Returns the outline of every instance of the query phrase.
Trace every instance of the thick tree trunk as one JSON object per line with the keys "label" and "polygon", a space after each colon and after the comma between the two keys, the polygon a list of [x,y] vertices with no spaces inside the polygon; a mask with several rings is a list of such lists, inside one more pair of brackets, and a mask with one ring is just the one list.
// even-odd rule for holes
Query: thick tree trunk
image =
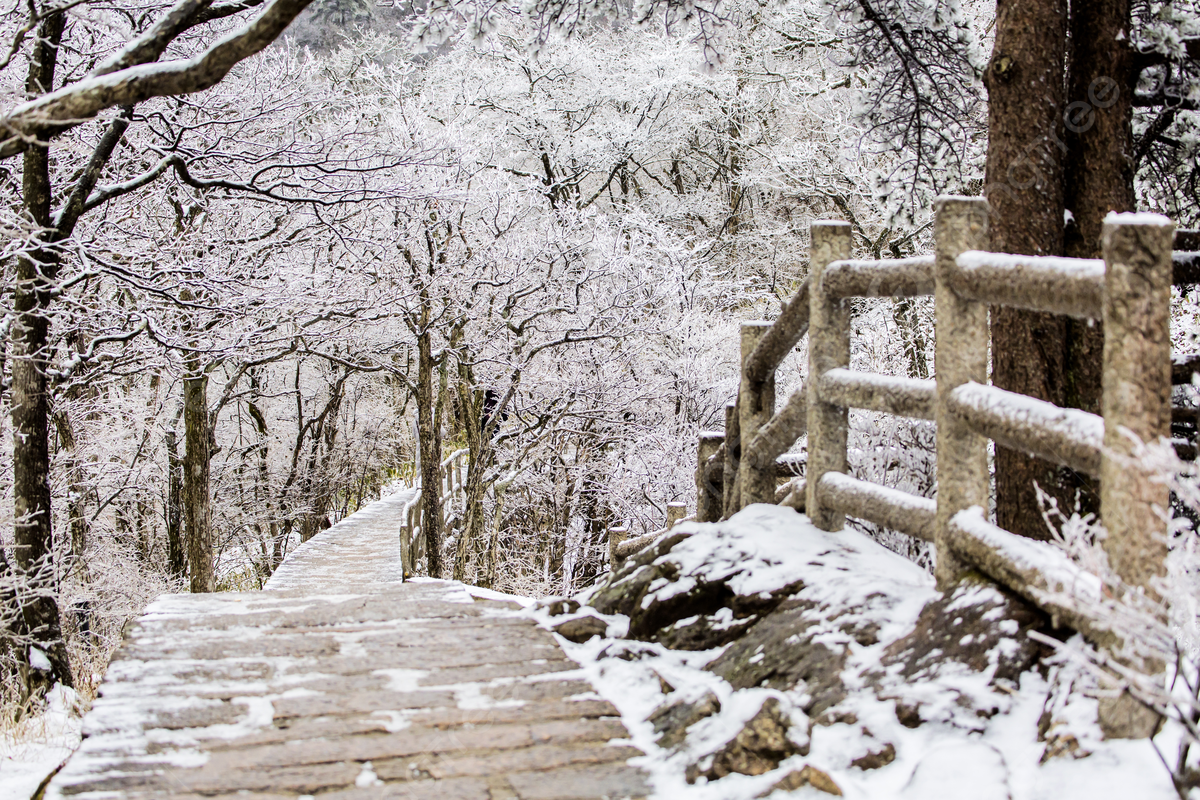
{"label": "thick tree trunk", "polygon": [[[51,289],[58,269],[58,252],[46,246],[22,254],[17,260],[14,308],[11,408],[13,429],[14,501],[14,562],[27,586],[28,598],[21,607],[25,625],[50,660],[55,680],[74,685],[61,632],[59,610],[52,591],[52,526],[49,453],[49,404],[47,370],[49,363],[49,305],[52,301]],[[47,232],[52,229],[51,206],[52,197],[48,147],[32,146],[25,150],[23,169],[23,205],[30,222]],[[56,14],[46,18],[39,27],[39,39],[32,56],[25,88],[32,96],[52,90],[58,45],[62,37],[65,15]]]}
{"label": "thick tree trunk", "polygon": [[[998,0],[994,52],[984,77],[989,95],[989,143],[985,192],[992,207],[991,246],[995,251],[1034,255],[1062,255],[1064,210],[1062,113],[1064,109],[1064,70],[1068,3],[1064,0]],[[992,313],[992,377],[997,386],[1060,404],[1064,402],[1063,372],[1065,363],[1067,326],[1064,318],[998,307]],[[1057,466],[997,447],[996,465],[997,519],[1002,528],[1043,539],[1049,534],[1039,511],[1034,483],[1056,495],[1063,482]]]}
{"label": "thick tree trunk", "polygon": [[579,495],[579,510],[584,521],[583,538],[573,580],[577,588],[587,588],[607,569],[608,526],[612,521],[611,511],[603,504],[601,497],[602,484],[598,476],[589,472],[583,477]]}
{"label": "thick tree trunk", "polygon": [[[1096,0],[1071,4],[1071,49],[1067,79],[1068,91],[1065,123],[1068,148],[1064,175],[1065,205],[1074,220],[1066,225],[1065,255],[1080,258],[1101,258],[1100,232],[1103,220],[1109,211],[1134,211],[1132,108],[1134,72],[1132,51],[1129,46],[1130,0]],[[1102,362],[1104,333],[1101,321],[1068,320],[1064,376],[1065,404],[1099,414],[1101,410]],[[1099,488],[1089,476],[1074,474],[1073,486],[1079,489],[1081,512],[1099,513]]]}
{"label": "thick tree trunk", "polygon": [[468,570],[471,554],[476,551],[484,536],[485,525],[483,504],[484,488],[482,477],[490,451],[489,443],[483,439],[482,418],[484,391],[473,388],[473,378],[470,366],[460,363],[458,387],[459,403],[462,414],[468,450],[467,471],[464,483],[465,506],[463,529],[460,534],[456,549],[453,576],[455,580],[465,581],[469,580]]}
{"label": "thick tree trunk", "polygon": [[566,594],[568,577],[565,571],[567,550],[567,542],[566,535],[575,505],[576,488],[571,472],[560,456],[560,463],[556,465],[555,472],[559,473],[555,482],[563,486],[560,499],[558,485],[555,492],[558,513],[551,516],[550,524],[541,532],[546,539],[548,554],[548,575],[553,586],[559,587],[554,590]]}
{"label": "thick tree trunk", "polygon": [[497,582],[497,570],[499,562],[499,554],[501,530],[503,526],[503,508],[505,495],[508,487],[508,482],[498,482],[494,484],[495,502],[493,511],[494,515],[491,527],[484,546],[478,569],[477,584],[483,588],[493,588]]}
{"label": "thick tree trunk", "polygon": [[344,397],[344,384],[347,374],[338,379],[334,378],[330,391],[330,396],[320,414],[312,435],[310,458],[304,481],[310,511],[305,515],[301,528],[301,540],[307,541],[329,527],[331,472],[335,466],[328,460],[334,449],[338,433],[338,413]]}
{"label": "thick tree trunk", "polygon": [[1101,224],[1108,211],[1132,211],[1135,205],[1132,130],[1132,110],[1134,74],[1133,53],[1129,46],[1130,0],[1093,0],[1071,3],[1071,49],[1068,76],[1068,100],[1065,137],[1068,147],[1064,179],[1066,208],[1072,212],[1075,222],[1066,227],[1065,252],[1070,257],[1101,258]]}
{"label": "thick tree trunk", "polygon": [[260,396],[260,382],[256,371],[252,370],[250,376],[252,399],[247,402],[247,408],[255,424],[258,440],[254,495],[257,501],[262,507],[268,521],[269,550],[268,565],[272,575],[282,562],[286,554],[286,541],[281,532],[271,490],[269,468],[269,450],[270,436],[265,416],[255,402]]}
{"label": "thick tree trunk", "polygon": [[191,593],[211,592],[215,589],[211,519],[210,470],[211,450],[210,420],[207,402],[207,388],[208,378],[197,358],[189,358],[188,373],[184,380],[184,415],[186,451],[183,462],[183,513],[185,537],[187,542]]}

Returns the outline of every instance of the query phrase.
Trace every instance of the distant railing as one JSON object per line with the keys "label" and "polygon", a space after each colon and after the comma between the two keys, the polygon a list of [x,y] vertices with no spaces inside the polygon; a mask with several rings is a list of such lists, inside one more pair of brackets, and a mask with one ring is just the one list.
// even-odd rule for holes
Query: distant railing
{"label": "distant railing", "polygon": [[[420,484],[421,477],[419,471],[415,477],[416,490],[413,497],[405,504],[402,517],[403,523],[399,533],[402,564],[405,578],[415,574],[416,564],[425,554],[425,539],[422,526],[424,512],[421,501],[424,489]],[[468,449],[460,449],[442,461],[439,467],[440,476],[439,489],[443,519],[443,524],[452,518],[456,499],[460,506],[465,506],[464,476],[467,468]]]}
{"label": "distant railing", "polygon": [[633,539],[628,539],[628,528],[623,525],[613,525],[608,528],[610,556],[610,565],[615,571],[625,559],[663,536],[679,523],[696,519],[695,515],[687,515],[686,503],[678,502],[669,502],[666,511],[666,523],[664,528],[644,534]]}
{"label": "distant railing", "polygon": [[[878,261],[851,260],[851,226],[841,222],[817,222],[811,228],[810,274],[773,323],[747,321],[741,328],[742,371],[737,402],[726,408],[726,432],[700,434],[697,470],[697,520],[717,521],[754,502],[781,503],[804,511],[822,530],[839,531],[848,514],[935,544],[938,584],[945,589],[974,568],[1087,634],[1101,624],[1054,588],[1071,569],[1045,545],[1018,538],[985,520],[989,500],[988,439],[1100,478],[1101,511],[1112,565],[1128,584],[1145,587],[1164,567],[1166,523],[1159,512],[1169,506],[1168,490],[1135,466],[1135,439],[1148,443],[1171,435],[1171,388],[1200,370],[1200,359],[1183,359],[1172,366],[1169,334],[1170,286],[1200,282],[1200,237],[1193,232],[1174,233],[1171,221],[1156,215],[1117,215],[1104,222],[1102,261],[987,253],[989,206],[979,198],[943,198],[937,203],[934,256]],[[1058,406],[987,385],[989,304],[1104,320],[1102,416]],[[935,296],[935,380],[914,380],[850,370],[850,298]],[[938,491],[936,501],[860,480],[848,475],[847,439],[850,407],[936,421]],[[775,413],[774,370],[808,332],[809,380]],[[1010,555],[1034,545],[1048,565],[1045,572]],[[781,457],[807,432],[807,459]],[[805,473],[780,485],[781,475]]]}

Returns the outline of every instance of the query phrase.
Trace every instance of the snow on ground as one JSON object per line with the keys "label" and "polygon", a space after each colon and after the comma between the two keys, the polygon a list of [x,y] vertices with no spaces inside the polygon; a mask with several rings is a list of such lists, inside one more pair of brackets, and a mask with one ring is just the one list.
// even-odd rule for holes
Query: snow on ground
{"label": "snow on ground", "polygon": [[[694,534],[669,553],[674,562],[688,565],[677,584],[689,584],[690,576],[730,574],[743,590],[769,591],[800,578],[805,584],[804,594],[829,608],[863,607],[880,629],[878,644],[866,646],[851,641],[842,679],[850,695],[830,711],[856,716],[854,724],[812,725],[809,753],[788,758],[774,771],[756,776],[733,774],[712,782],[686,783],[686,765],[735,736],[768,696],[776,697],[793,719],[803,718],[804,686],[785,692],[759,687],[737,689],[704,668],[731,645],[700,652],[671,650],[657,643],[637,643],[637,659],[610,657],[629,621],[624,616],[609,616],[609,636],[577,644],[558,637],[567,654],[580,663],[600,694],[618,707],[633,743],[647,755],[634,761],[650,773],[656,799],[747,800],[761,795],[788,773],[808,764],[829,774],[847,797],[865,800],[941,800],[1004,798],[1011,800],[1060,800],[1064,798],[1166,800],[1178,797],[1150,741],[1101,741],[1094,723],[1094,699],[1081,702],[1083,717],[1072,730],[1093,754],[1082,759],[1053,758],[1039,764],[1047,744],[1038,740],[1038,728],[1055,670],[1072,669],[1049,658],[1049,672],[1025,671],[1018,685],[989,686],[989,675],[952,664],[927,682],[911,681],[899,687],[906,697],[920,697],[923,723],[912,729],[899,723],[894,702],[881,700],[866,675],[883,670],[889,680],[905,680],[880,662],[885,647],[912,628],[924,603],[938,596],[925,572],[852,529],[832,534],[819,530],[802,515],[774,507],[752,506],[724,524],[689,523],[680,529]],[[693,726],[683,747],[675,751],[661,749],[649,717],[657,710],[681,700],[695,701],[709,691],[719,699],[720,711]],[[861,769],[848,763],[864,751],[864,740],[895,745],[895,760],[879,769]],[[1169,760],[1178,752],[1178,731],[1166,730],[1155,741]],[[985,699],[999,710],[990,718],[976,716],[972,705],[955,701],[970,697],[973,704]],[[547,627],[563,622],[543,606],[531,612]],[[827,796],[805,787],[796,796]],[[676,590],[651,586],[661,594]],[[778,790],[772,797],[793,796]]]}
{"label": "snow on ground", "polygon": [[[758,686],[738,689],[705,668],[731,645],[704,651],[671,650],[660,644],[636,642],[638,658],[610,657],[629,628],[628,617],[608,615],[608,636],[577,644],[558,637],[566,653],[581,664],[581,671],[619,711],[633,744],[646,754],[632,762],[649,772],[656,799],[747,800],[761,795],[785,775],[808,764],[828,774],[847,797],[863,800],[968,799],[1057,800],[1061,798],[1170,800],[1176,796],[1153,744],[1147,741],[1101,741],[1094,724],[1094,701],[1075,699],[1070,730],[1092,755],[1082,759],[1054,758],[1039,764],[1046,746],[1036,733],[1056,673],[1071,667],[1048,659],[1048,672],[1026,671],[1017,685],[992,686],[989,674],[951,666],[925,682],[916,680],[897,686],[904,696],[921,700],[923,723],[913,729],[900,724],[892,699],[881,700],[868,675],[885,673],[887,682],[904,680],[884,664],[883,650],[912,629],[924,605],[938,596],[927,573],[852,529],[830,535],[788,509],[755,505],[723,524],[686,523],[679,529],[693,534],[670,551],[684,579],[649,587],[661,601],[698,580],[725,581],[740,595],[766,593],[801,580],[804,586],[795,597],[813,602],[821,640],[847,647],[849,654],[840,677],[850,694],[830,710],[856,719],[848,724],[807,725],[804,686],[785,691]],[[48,711],[14,737],[0,739],[0,800],[26,800],[80,743],[80,724],[74,692],[55,688]],[[793,720],[793,739],[807,739],[808,753],[787,758],[774,771],[755,776],[732,774],[717,780],[686,783],[686,767],[736,735],[769,697]],[[709,693],[718,699],[720,711],[694,724],[679,750],[660,748],[649,716],[672,703],[698,700]],[[447,588],[462,603],[478,598],[516,601],[548,628],[566,617],[550,617],[547,604],[452,583]],[[864,770],[849,763],[858,755],[884,742],[895,745],[895,760],[880,769]],[[840,629],[848,617],[837,610],[853,609],[856,624],[878,625],[878,642],[862,645]],[[1178,731],[1166,730],[1155,741],[1169,760],[1178,750]],[[170,597],[148,608],[149,613],[170,614]],[[992,704],[997,710],[990,718],[977,716],[973,709]],[[794,796],[823,797],[810,787]],[[982,586],[966,594],[995,592]]]}
{"label": "snow on ground", "polygon": [[79,697],[72,689],[56,685],[48,695],[48,707],[43,713],[25,721],[15,728],[0,733],[0,800],[28,800],[47,777],[57,770],[79,745],[82,723]]}

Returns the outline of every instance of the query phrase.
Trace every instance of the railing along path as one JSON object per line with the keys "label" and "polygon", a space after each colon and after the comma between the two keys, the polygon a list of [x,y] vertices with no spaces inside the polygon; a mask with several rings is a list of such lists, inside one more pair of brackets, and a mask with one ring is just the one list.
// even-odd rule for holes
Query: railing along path
{"label": "railing along path", "polygon": [[[400,533],[401,562],[405,568],[405,577],[415,575],[418,561],[425,556],[426,537],[422,535],[422,524],[424,513],[421,501],[424,489],[420,484],[420,470],[416,474],[416,490],[404,508]],[[466,499],[464,481],[469,451],[461,448],[444,459],[439,465],[440,483],[439,490],[443,525],[453,518],[456,508],[460,512],[464,512]]]}
{"label": "railing along path", "polygon": [[[773,322],[745,322],[741,329],[742,370],[737,401],[727,407],[725,432],[700,434],[696,477],[698,521],[718,522],[751,503],[781,503],[803,511],[823,530],[839,531],[848,515],[934,543],[938,585],[945,589],[975,569],[1106,647],[1120,644],[1095,611],[1097,584],[1049,544],[1019,538],[989,522],[988,440],[1097,477],[1109,561],[1126,584],[1145,587],[1165,569],[1167,488],[1138,465],[1138,446],[1181,433],[1194,438],[1172,442],[1181,455],[1195,457],[1196,411],[1171,408],[1171,386],[1191,382],[1200,358],[1171,359],[1169,328],[1171,287],[1200,283],[1200,234],[1175,229],[1166,217],[1143,214],[1111,215],[1103,227],[1103,259],[1090,260],[987,253],[989,209],[982,198],[940,198],[936,209],[934,255],[884,261],[851,260],[851,228],[841,221],[812,224],[810,274]],[[1096,415],[1009,392],[988,384],[988,305],[998,305],[1104,321],[1102,414]],[[851,371],[850,297],[935,297],[935,378],[926,381]],[[937,422],[937,496],[931,500],[850,476],[847,454],[848,411],[851,407]],[[806,334],[809,338],[807,383],[775,411],[774,371]],[[806,433],[807,457],[783,456]],[[614,562],[629,554],[614,547]],[[1128,713],[1114,702],[1109,713]],[[1162,665],[1142,664],[1138,668],[1154,671]]]}

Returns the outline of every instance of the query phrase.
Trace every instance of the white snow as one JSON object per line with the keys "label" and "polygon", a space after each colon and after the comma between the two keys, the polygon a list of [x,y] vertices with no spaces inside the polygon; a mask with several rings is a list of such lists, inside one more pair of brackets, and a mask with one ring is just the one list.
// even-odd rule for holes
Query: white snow
{"label": "white snow", "polygon": [[964,271],[980,269],[1015,269],[1019,268],[1032,269],[1044,274],[1055,274],[1064,278],[1103,279],[1105,272],[1105,262],[1101,259],[1083,259],[1052,256],[1033,256],[993,253],[986,251],[965,251],[957,257],[957,266]]}
{"label": "white snow", "polygon": [[386,679],[385,689],[396,692],[411,692],[417,688],[421,679],[428,675],[428,671],[422,670],[393,668],[374,670],[372,674],[379,675]]}
{"label": "white snow", "polygon": [[43,780],[57,769],[80,744],[82,723],[79,697],[72,689],[56,684],[47,696],[48,706],[44,713],[22,723],[16,729],[6,729],[0,736],[0,800],[27,800],[36,790]]}
{"label": "white snow", "polygon": [[53,668],[44,652],[36,647],[30,647],[29,661],[30,665],[33,669],[50,672]]}
{"label": "white snow", "polygon": [[533,598],[515,595],[469,585],[462,584],[463,590],[474,598],[499,601],[504,602],[514,602],[519,604],[524,607],[531,606],[537,601]]}
{"label": "white snow", "polygon": [[1139,225],[1162,226],[1175,226],[1171,219],[1163,215],[1150,212],[1109,212],[1104,219],[1105,224]]}
{"label": "white snow", "polygon": [[[1046,743],[1037,741],[1038,721],[1047,702],[1049,682],[1036,671],[1024,673],[1019,684],[990,685],[991,668],[977,674],[964,665],[944,664],[933,680],[905,682],[892,668],[885,679],[907,703],[919,702],[923,724],[913,730],[899,724],[893,700],[880,700],[864,676],[884,670],[880,659],[888,644],[908,632],[924,604],[938,595],[928,574],[854,530],[826,533],[792,510],[756,504],[720,524],[691,523],[681,529],[695,534],[663,557],[684,565],[682,575],[726,578],[739,594],[774,589],[798,579],[805,583],[797,597],[820,603],[814,617],[861,605],[857,620],[879,624],[878,645],[861,646],[832,625],[820,638],[843,643],[850,652],[841,678],[851,694],[833,709],[857,717],[856,724],[813,725],[808,756],[792,756],[772,772],[758,776],[731,775],[711,783],[686,783],[686,764],[732,738],[768,697],[779,698],[803,739],[804,685],[784,693],[759,687],[738,690],[703,668],[725,649],[700,652],[673,651],[655,643],[635,643],[640,657],[628,661],[603,655],[606,649],[622,645],[597,637],[581,645],[559,640],[601,694],[617,707],[635,745],[647,754],[632,761],[648,771],[655,799],[746,800],[757,797],[793,769],[809,764],[828,773],[847,797],[856,800],[949,800],[995,798],[1014,800],[1130,800],[1171,800],[1177,796],[1149,741],[1101,741],[1088,716],[1095,702],[1076,697],[1074,707],[1055,710],[1093,754],[1085,759],[1055,758],[1039,764]],[[649,717],[657,710],[680,700],[694,701],[709,692],[717,696],[721,711],[695,725],[681,751],[659,749]],[[862,770],[849,762],[869,752],[878,752],[887,742],[895,746],[896,760],[882,769]],[[1025,541],[1000,543],[1017,558],[1049,559],[1048,545]],[[959,595],[951,608],[975,605],[997,590],[984,585]],[[1094,588],[1073,571],[1064,569],[1061,578],[1086,594]],[[1157,738],[1165,753],[1173,753],[1177,735],[1169,729]],[[529,612],[548,626],[561,619],[536,608]],[[827,797],[807,788],[789,796]],[[990,719],[976,714],[974,708],[992,708]],[[662,680],[675,689],[665,695]],[[857,621],[844,614],[837,623]]]}
{"label": "white snow", "polygon": [[356,777],[355,784],[357,788],[365,788],[383,785],[383,781],[379,779],[373,769],[371,761],[367,761],[362,764],[360,774]]}

